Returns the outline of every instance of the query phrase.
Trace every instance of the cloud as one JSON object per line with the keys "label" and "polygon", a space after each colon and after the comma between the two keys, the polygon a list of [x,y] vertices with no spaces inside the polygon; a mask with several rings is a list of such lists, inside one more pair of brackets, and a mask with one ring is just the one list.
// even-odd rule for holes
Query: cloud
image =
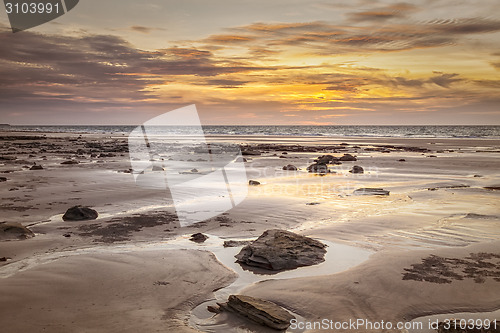
{"label": "cloud", "polygon": [[150,27],[135,25],[133,26],[132,26],[129,28],[133,31],[145,34],[148,34],[152,32],[153,31],[158,30],[162,30],[164,29]]}
{"label": "cloud", "polygon": [[372,21],[377,22],[386,21],[392,19],[399,19],[407,17],[409,13],[416,11],[419,8],[414,5],[407,3],[399,3],[372,9],[365,11],[361,11],[347,14],[350,20],[355,22]]}

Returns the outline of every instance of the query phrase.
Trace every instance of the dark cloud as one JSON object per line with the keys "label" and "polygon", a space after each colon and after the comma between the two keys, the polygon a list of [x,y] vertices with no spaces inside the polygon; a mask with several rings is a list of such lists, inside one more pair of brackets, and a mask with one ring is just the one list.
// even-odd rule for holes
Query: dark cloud
{"label": "dark cloud", "polygon": [[449,88],[451,84],[463,80],[460,78],[458,78],[459,74],[453,73],[454,74],[449,74],[437,72],[434,72],[439,75],[437,75],[430,78],[429,81],[435,84],[444,88]]}
{"label": "dark cloud", "polygon": [[492,62],[490,63],[495,69],[500,70],[500,62]]}

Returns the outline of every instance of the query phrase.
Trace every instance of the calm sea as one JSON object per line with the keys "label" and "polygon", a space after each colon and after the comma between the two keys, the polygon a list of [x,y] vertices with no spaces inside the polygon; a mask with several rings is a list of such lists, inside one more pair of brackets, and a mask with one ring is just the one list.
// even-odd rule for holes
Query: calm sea
{"label": "calm sea", "polygon": [[[396,137],[421,138],[500,138],[500,126],[380,126],[262,126],[224,126],[202,126],[206,135],[244,135],[267,136],[312,136],[335,137]],[[129,133],[137,126],[83,126],[0,126],[0,130],[26,131],[29,132],[56,132],[79,133],[114,134]],[[176,127],[175,132],[180,135],[184,134],[188,135],[193,130],[192,126]]]}

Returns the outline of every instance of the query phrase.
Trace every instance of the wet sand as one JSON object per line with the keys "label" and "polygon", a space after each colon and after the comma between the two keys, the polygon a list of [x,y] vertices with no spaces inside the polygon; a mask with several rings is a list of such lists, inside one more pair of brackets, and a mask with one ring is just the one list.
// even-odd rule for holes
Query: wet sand
{"label": "wet sand", "polygon": [[[261,156],[246,156],[247,178],[261,181],[261,186],[251,186],[244,202],[224,214],[187,227],[181,227],[176,219],[174,208],[167,192],[137,186],[128,170],[130,166],[125,136],[51,133],[6,133],[0,133],[0,176],[7,178],[0,186],[0,222],[21,222],[35,233],[35,238],[19,241],[0,241],[0,269],[0,324],[11,332],[41,331],[56,332],[165,331],[196,331],[189,325],[190,311],[199,304],[213,298],[215,290],[229,286],[236,277],[235,273],[218,262],[211,252],[194,243],[187,250],[135,251],[112,251],[115,246],[133,247],[147,242],[172,240],[179,236],[202,231],[226,239],[258,237],[266,229],[282,228],[320,239],[357,247],[376,252],[366,262],[338,273],[318,276],[281,278],[248,286],[243,293],[272,300],[308,320],[323,318],[338,320],[364,318],[372,320],[409,320],[428,314],[471,311],[492,311],[500,308],[500,281],[494,280],[500,268],[495,258],[485,260],[493,265],[478,283],[473,278],[453,279],[448,284],[404,278],[404,274],[430,256],[461,260],[478,253],[500,254],[500,191],[484,188],[500,185],[499,165],[500,140],[454,139],[245,137],[213,136],[212,141],[236,143],[262,152]],[[346,153],[354,154],[359,160],[329,167],[333,172],[323,176],[309,173],[304,169],[318,156],[329,154],[339,157]],[[67,208],[77,204],[89,206],[99,211],[99,218],[93,221],[65,222],[61,217]],[[378,187],[391,191],[389,196],[354,196],[351,192],[360,187]],[[348,173],[354,165],[363,166],[365,174]],[[283,171],[282,167],[289,164],[297,166],[299,171]],[[69,159],[79,160],[77,165],[60,165]],[[28,170],[33,163],[43,166],[44,170]],[[467,276],[460,271],[472,267],[454,267],[458,275]],[[82,250],[81,255],[64,255],[74,250]],[[43,258],[55,255],[54,260],[45,262]],[[102,252],[86,251],[95,248]]]}

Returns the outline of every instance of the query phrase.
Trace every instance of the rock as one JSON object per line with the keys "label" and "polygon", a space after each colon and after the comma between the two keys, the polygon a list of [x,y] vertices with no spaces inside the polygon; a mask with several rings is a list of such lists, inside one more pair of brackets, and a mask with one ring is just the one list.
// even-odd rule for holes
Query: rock
{"label": "rock", "polygon": [[240,241],[232,240],[231,240],[224,241],[223,246],[224,247],[237,247],[247,245],[252,242],[250,241]]}
{"label": "rock", "polygon": [[237,313],[255,322],[277,330],[286,330],[290,325],[290,321],[295,318],[295,317],[283,308],[272,302],[265,300],[243,295],[230,295],[227,303],[221,304],[223,309]]}
{"label": "rock", "polygon": [[486,188],[484,189],[493,190],[500,190],[500,186],[488,186],[483,188]]}
{"label": "rock", "polygon": [[79,164],[79,162],[75,160],[69,160],[62,162],[59,164],[64,165],[72,165]]}
{"label": "rock", "polygon": [[434,155],[429,155],[428,157],[432,158],[436,158],[438,156]]}
{"label": "rock", "polygon": [[8,180],[7,179],[6,177],[0,177],[0,182],[4,182]]}
{"label": "rock", "polygon": [[208,304],[207,309],[209,312],[218,314],[222,312],[222,310],[220,306],[218,305],[209,305]]}
{"label": "rock", "polygon": [[235,162],[247,162],[247,159],[240,156],[241,157],[236,158]]}
{"label": "rock", "polygon": [[477,178],[481,178],[484,176],[477,174],[476,174],[472,177]]}
{"label": "rock", "polygon": [[5,222],[0,224],[0,240],[19,240],[31,238],[35,236],[33,232],[19,223],[15,222]]}
{"label": "rock", "polygon": [[313,173],[328,173],[330,172],[327,165],[325,164],[321,164],[315,163],[307,167],[308,172]]}
{"label": "rock", "polygon": [[381,188],[359,188],[354,191],[353,194],[358,195],[389,195],[390,192]]}
{"label": "rock", "polygon": [[330,164],[333,162],[337,162],[338,160],[337,158],[331,155],[324,155],[319,157],[314,161],[318,164]]}
{"label": "rock", "polygon": [[345,154],[338,160],[343,161],[357,161],[356,157],[355,157],[350,154]]}
{"label": "rock", "polygon": [[110,153],[102,153],[97,157],[102,158],[110,157],[114,157],[117,155]]}
{"label": "rock", "polygon": [[194,168],[190,170],[192,171],[190,172],[194,173],[198,173],[199,171],[195,168]]}
{"label": "rock", "polygon": [[36,164],[32,166],[31,166],[29,170],[41,170],[45,169],[40,165],[36,165]]}
{"label": "rock", "polygon": [[4,262],[7,261],[7,257],[0,257],[0,262]]}
{"label": "rock", "polygon": [[306,205],[318,205],[321,203],[317,202],[308,202],[310,203],[306,203]]}
{"label": "rock", "polygon": [[74,221],[91,220],[96,219],[98,216],[98,212],[90,208],[81,206],[74,206],[70,208],[69,208],[62,217],[64,221]]}
{"label": "rock", "polygon": [[356,166],[353,166],[351,170],[348,172],[355,174],[364,173],[364,169],[360,166],[354,165]]}
{"label": "rock", "polygon": [[296,166],[289,164],[285,166],[284,165],[283,170],[293,171],[297,171],[298,170]]}
{"label": "rock", "polygon": [[71,236],[71,234],[70,233],[66,233],[62,235],[65,237],[68,238],[72,237]]}
{"label": "rock", "polygon": [[14,156],[0,155],[0,160],[5,160],[12,161],[10,160],[15,160],[18,159]]}
{"label": "rock", "polygon": [[196,233],[192,235],[191,236],[190,240],[197,243],[203,243],[209,237],[201,233]]}
{"label": "rock", "polygon": [[260,185],[261,183],[257,181],[253,180],[249,180],[249,185],[254,186]]}
{"label": "rock", "polygon": [[261,152],[252,150],[244,150],[246,151],[242,151],[241,154],[245,156],[245,155],[248,156],[260,156],[261,154]]}
{"label": "rock", "polygon": [[314,239],[283,230],[273,229],[264,232],[259,238],[243,248],[236,256],[238,262],[247,265],[275,271],[294,269],[298,267],[313,265],[324,261],[324,256],[326,252],[326,245]]}
{"label": "rock", "polygon": [[401,162],[405,162],[407,160],[403,159],[400,159],[397,161]]}

